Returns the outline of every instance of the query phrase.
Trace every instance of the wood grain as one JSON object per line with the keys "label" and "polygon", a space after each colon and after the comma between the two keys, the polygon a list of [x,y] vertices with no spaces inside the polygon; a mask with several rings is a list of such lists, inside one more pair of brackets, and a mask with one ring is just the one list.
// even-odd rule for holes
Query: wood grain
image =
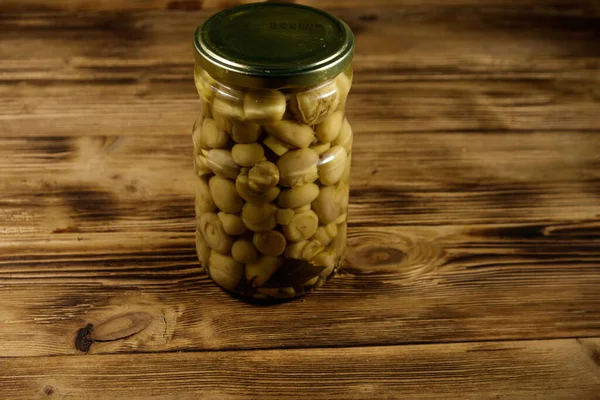
{"label": "wood grain", "polygon": [[268,306],[248,305],[219,290],[204,274],[195,257],[190,130],[199,106],[192,80],[191,31],[217,9],[236,3],[222,0],[82,1],[4,0],[0,8],[0,398],[136,398],[278,399],[282,398],[597,399],[600,388],[600,16],[598,1],[534,0],[455,1],[425,0],[326,1],[317,3],[348,21],[356,35],[355,82],[348,109],[355,133],[349,233],[350,253],[335,279],[315,293],[297,301]]}
{"label": "wood grain", "polygon": [[[353,160],[351,218],[354,226],[416,225],[543,224],[580,223],[597,219],[600,212],[600,138],[597,134],[576,132],[495,133],[396,134],[392,132],[365,134],[357,132]],[[154,234],[160,232],[190,232],[193,224],[192,153],[191,135],[182,136],[142,137],[131,136],[0,138],[0,233],[4,234],[4,245],[11,245],[11,233],[17,243],[29,236],[92,233],[109,232]]]}
{"label": "wood grain", "polygon": [[4,138],[0,143],[0,299],[0,317],[0,354],[5,356],[79,354],[74,341],[79,329],[137,311],[152,316],[147,328],[129,338],[92,344],[89,353],[342,346],[482,340],[600,336],[600,172],[598,161],[600,140],[595,133],[483,133],[397,134],[385,131],[375,135],[356,135],[350,210],[350,253],[345,266],[331,283],[302,301],[258,308],[228,297],[203,276],[194,254],[191,143],[189,136],[135,137],[64,137]]}
{"label": "wood grain", "polygon": [[[128,11],[151,10],[165,10],[192,11],[202,9],[219,9],[241,4],[257,2],[263,0],[155,0],[133,1],[110,0],[5,0],[0,5],[0,11],[11,12],[38,12],[43,11],[47,12],[68,11]],[[354,8],[416,6],[424,5],[445,6],[448,2],[441,0],[371,0],[367,2],[359,0],[291,0],[291,2],[322,8],[333,8],[337,7]],[[568,10],[573,5],[573,1],[563,0],[502,0],[493,2],[497,6],[515,5],[528,6],[561,6]],[[480,6],[481,2],[477,0],[453,0],[454,5]]]}
{"label": "wood grain", "polygon": [[0,358],[0,386],[4,397],[12,399],[78,399],[82,398],[105,399],[123,398],[132,399],[166,398],[173,399],[279,399],[283,398],[336,399],[514,399],[537,398],[563,400],[595,400],[600,390],[600,339],[594,338],[542,341],[474,343],[329,349],[182,353],[6,359]]}
{"label": "wood grain", "polygon": [[[348,111],[357,132],[506,131],[584,130],[597,131],[600,126],[600,54],[597,40],[600,34],[600,12],[587,3],[576,3],[569,7],[501,7],[490,5],[476,8],[464,5],[360,9],[354,8],[339,10],[339,15],[351,25],[357,36],[356,77]],[[191,76],[192,61],[191,32],[210,12],[90,13],[9,14],[0,18],[0,130],[3,136],[158,135],[188,133],[197,113],[198,102]]]}

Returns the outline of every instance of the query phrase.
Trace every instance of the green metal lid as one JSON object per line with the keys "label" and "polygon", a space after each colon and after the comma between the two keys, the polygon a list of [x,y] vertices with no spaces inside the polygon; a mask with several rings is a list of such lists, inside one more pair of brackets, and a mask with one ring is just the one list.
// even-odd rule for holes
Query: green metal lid
{"label": "green metal lid", "polygon": [[301,5],[285,3],[253,3],[227,9],[214,15],[196,29],[194,38],[195,50],[195,58],[198,64],[217,80],[235,85],[264,88],[281,88],[313,85],[327,80],[343,72],[350,63],[354,52],[354,37],[349,27],[339,19],[324,11]]}

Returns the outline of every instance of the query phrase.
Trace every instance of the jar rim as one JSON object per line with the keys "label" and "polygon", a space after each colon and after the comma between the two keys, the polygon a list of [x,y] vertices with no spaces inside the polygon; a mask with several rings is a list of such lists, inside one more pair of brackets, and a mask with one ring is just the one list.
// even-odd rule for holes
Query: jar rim
{"label": "jar rim", "polygon": [[322,10],[302,5],[287,3],[252,3],[229,8],[213,15],[196,29],[194,36],[194,54],[196,63],[216,80],[234,85],[259,88],[283,88],[315,85],[330,79],[342,73],[350,64],[354,53],[354,36],[348,25],[338,18]]}

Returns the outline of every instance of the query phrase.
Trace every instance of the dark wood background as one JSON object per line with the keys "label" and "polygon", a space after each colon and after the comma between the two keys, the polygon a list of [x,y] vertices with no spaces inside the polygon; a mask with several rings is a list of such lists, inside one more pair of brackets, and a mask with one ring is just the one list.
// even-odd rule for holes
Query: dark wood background
{"label": "dark wood background", "polygon": [[61,399],[201,399],[600,399],[600,5],[598,1],[513,0],[303,1],[332,11],[350,24],[356,35],[355,81],[347,109],[355,131],[349,234],[350,253],[338,276],[317,292],[299,300],[270,307],[251,306],[232,298],[210,283],[195,259],[190,133],[199,105],[193,83],[191,38],[194,27],[217,9],[236,4],[232,0],[73,0],[1,0],[0,5],[0,399],[56,398]]}

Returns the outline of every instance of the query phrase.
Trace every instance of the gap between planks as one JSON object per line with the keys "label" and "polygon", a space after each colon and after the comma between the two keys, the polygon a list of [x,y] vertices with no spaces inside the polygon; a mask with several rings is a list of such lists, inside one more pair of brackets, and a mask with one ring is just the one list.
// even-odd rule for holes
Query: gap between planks
{"label": "gap between planks", "polygon": [[521,342],[447,344],[329,349],[274,350],[234,352],[105,355],[97,357],[54,357],[45,359],[44,369],[40,369],[40,360],[27,358],[0,359],[0,378],[2,394],[12,399],[31,398],[112,398],[145,399],[151,397],[178,399],[270,399],[293,398],[330,399],[393,399],[407,398],[432,399],[531,398],[532,394],[545,399],[596,399],[600,384],[599,354],[600,337],[589,339],[576,339]]}
{"label": "gap between planks", "polygon": [[69,354],[29,355],[21,356],[4,356],[0,355],[0,360],[77,357],[83,356],[88,357],[124,356],[151,355],[162,355],[188,353],[188,354],[203,353],[228,353],[251,352],[263,352],[310,351],[350,349],[368,349],[404,347],[431,346],[450,346],[488,344],[492,344],[496,343],[500,344],[538,342],[547,342],[567,340],[600,340],[596,335],[579,335],[577,336],[559,336],[548,338],[539,337],[541,338],[505,339],[500,338],[494,339],[482,339],[447,341],[418,341],[403,343],[363,344],[333,345],[329,345],[312,347],[300,346],[295,346],[276,348],[243,348],[205,349],[198,348],[194,349],[168,350],[164,351],[135,350],[130,352],[112,353],[91,353]]}

